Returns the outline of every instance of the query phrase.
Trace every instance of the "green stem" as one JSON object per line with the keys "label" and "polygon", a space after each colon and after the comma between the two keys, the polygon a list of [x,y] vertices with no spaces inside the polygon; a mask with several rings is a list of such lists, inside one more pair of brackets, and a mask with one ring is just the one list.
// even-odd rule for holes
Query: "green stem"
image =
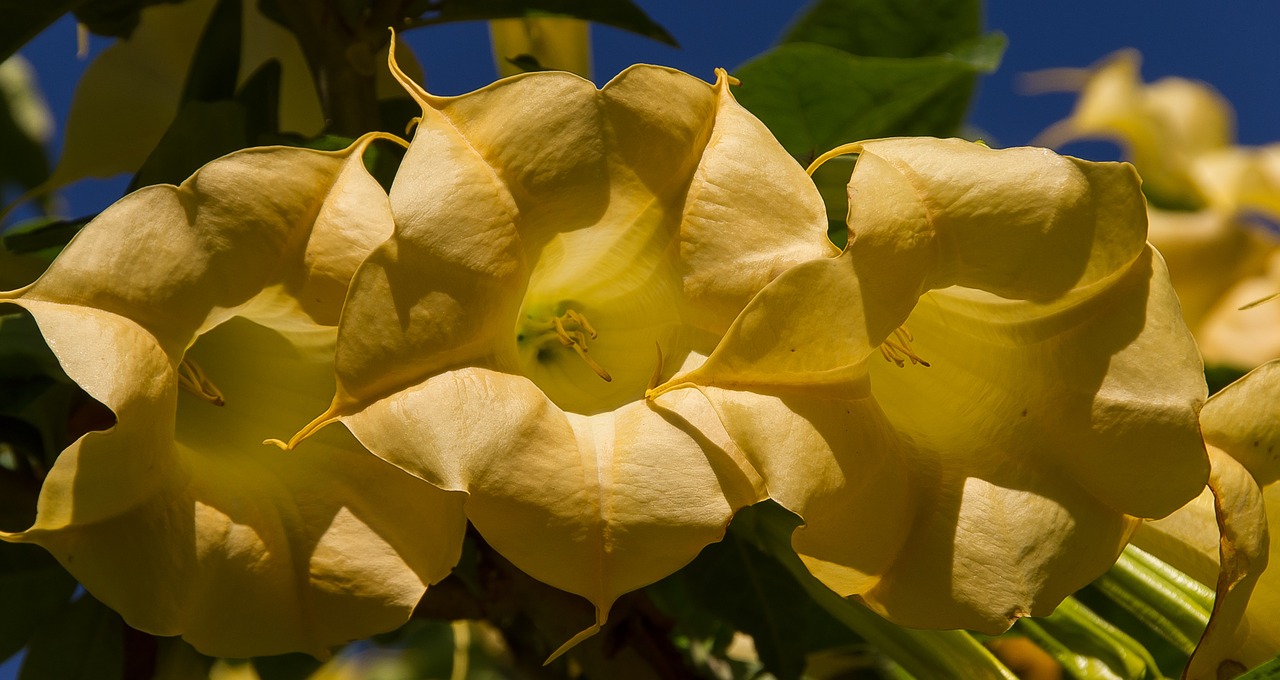
{"label": "green stem", "polygon": [[1189,655],[1195,648],[1208,621],[1212,606],[1212,594],[1198,584],[1191,586],[1185,576],[1150,555],[1130,546],[1111,569],[1093,583],[1093,587],[1140,620],[1181,652]]}

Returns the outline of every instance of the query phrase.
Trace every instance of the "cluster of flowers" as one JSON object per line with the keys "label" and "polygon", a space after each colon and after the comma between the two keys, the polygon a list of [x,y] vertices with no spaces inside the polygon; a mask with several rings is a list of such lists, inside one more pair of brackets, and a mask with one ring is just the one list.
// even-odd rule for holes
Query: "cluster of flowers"
{"label": "cluster of flowers", "polygon": [[365,169],[361,156],[378,132],[337,153],[281,147],[247,149],[210,162],[180,186],[151,186],[125,197],[90,223],[36,283],[0,297],[29,311],[69,376],[116,415],[114,427],[87,434],[62,453],[44,483],[34,526],[0,538],[44,545],[97,597],[142,631],[181,636],[209,655],[240,657],[304,651],[324,657],[334,645],[399,626],[426,590],[457,564],[468,519],[494,548],[536,579],[589,599],[597,608],[596,632],[618,596],[676,571],[722,534],[736,510],[770,497],[804,519],[792,542],[813,575],[901,625],[1001,632],[1020,616],[1043,614],[1111,566],[1144,518],[1163,518],[1199,495],[1211,471],[1199,420],[1206,393],[1200,358],[1159,255],[1146,241],[1146,207],[1132,166],[1062,157],[1043,149],[994,150],[962,140],[892,139],[857,143],[824,155],[858,154],[849,185],[849,246],[841,252],[826,239],[826,211],[812,181],[760,123],[734,101],[723,71],[714,86],[669,68],[633,66],[601,89],[567,72],[522,74],[461,97],[432,97],[391,64],[423,112],[388,196]]}
{"label": "cluster of flowers", "polygon": [[1192,328],[1205,362],[1248,369],[1280,356],[1280,304],[1240,310],[1280,289],[1280,242],[1275,225],[1280,224],[1280,143],[1254,148],[1235,144],[1234,114],[1229,103],[1207,83],[1168,76],[1149,84],[1142,82],[1139,53],[1128,49],[1111,55],[1089,69],[1057,69],[1032,75],[1030,82],[1044,88],[1077,90],[1080,95],[1072,115],[1044,132],[1038,141],[1053,148],[1078,139],[1103,138],[1120,143],[1143,177],[1143,189],[1151,200],[1148,213],[1151,241],[1165,257],[1188,324]]}

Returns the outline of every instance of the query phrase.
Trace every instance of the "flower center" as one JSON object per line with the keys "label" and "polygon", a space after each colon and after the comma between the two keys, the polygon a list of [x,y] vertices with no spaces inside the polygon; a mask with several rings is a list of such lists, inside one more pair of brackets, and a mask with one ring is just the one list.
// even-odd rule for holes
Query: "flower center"
{"label": "flower center", "polygon": [[918,364],[927,367],[931,365],[915,353],[910,344],[913,338],[909,329],[904,325],[896,329],[891,337],[887,338],[879,347],[882,355],[886,360],[896,364],[900,368],[905,366],[907,360],[913,365]]}
{"label": "flower center", "polygon": [[560,316],[553,316],[548,319],[526,315],[526,319],[517,335],[517,343],[523,347],[528,346],[534,347],[539,360],[545,358],[544,350],[554,348],[556,343],[565,348],[571,348],[603,381],[612,382],[612,375],[588,354],[587,339],[597,339],[599,334],[582,314],[573,309],[566,309]]}

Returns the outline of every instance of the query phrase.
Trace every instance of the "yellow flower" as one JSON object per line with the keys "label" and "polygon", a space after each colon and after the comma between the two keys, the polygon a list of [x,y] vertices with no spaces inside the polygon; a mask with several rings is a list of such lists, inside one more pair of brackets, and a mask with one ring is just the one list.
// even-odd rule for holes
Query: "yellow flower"
{"label": "yellow flower", "polygon": [[390,234],[392,221],[386,195],[364,169],[361,157],[372,135],[339,152],[274,147],[245,150],[211,162],[179,186],[151,186],[127,196],[87,225],[37,282],[0,298],[30,312],[68,375],[115,414],[114,427],[85,435],[61,453],[44,482],[33,527],[0,538],[43,545],[95,596],[122,614],[130,625],[156,635],[181,635],[207,655],[241,657],[303,651],[324,657],[332,646],[393,628],[405,621],[428,584],[446,576],[461,549],[461,499],[429,487],[378,460],[338,429],[307,443],[306,455],[282,452],[261,442],[322,406],[332,387],[334,329],[350,276],[364,255]]}
{"label": "yellow flower", "polygon": [[1280,361],[1262,365],[1209,399],[1200,418],[1214,469],[1207,489],[1196,499],[1164,520],[1146,523],[1134,538],[1134,543],[1217,592],[1212,617],[1185,675],[1190,680],[1231,677],[1280,655],[1280,568],[1280,541],[1273,540],[1280,530],[1280,429],[1276,405],[1280,400]]}
{"label": "yellow flower", "polygon": [[[1272,221],[1280,220],[1280,146],[1252,148],[1234,146],[1234,115],[1228,102],[1204,83],[1171,77],[1145,85],[1140,78],[1138,53],[1130,50],[1116,53],[1090,69],[1057,69],[1032,76],[1044,89],[1067,88],[1081,93],[1071,116],[1043,132],[1037,142],[1056,147],[1081,138],[1105,138],[1118,142],[1137,166],[1154,206],[1149,207],[1150,240],[1167,259],[1171,277],[1183,305],[1184,317],[1195,332],[1202,353],[1208,362],[1251,367],[1280,355],[1280,309],[1265,306],[1241,311],[1240,307],[1280,289],[1280,269],[1267,265],[1278,244],[1273,234],[1252,222],[1259,214]],[[1158,206],[1177,206],[1176,212]]]}
{"label": "yellow flower", "polygon": [[825,209],[811,181],[762,124],[732,100],[723,70],[714,86],[675,70],[635,65],[598,90],[589,81],[565,72],[533,73],[506,79],[463,97],[433,97],[395,70],[424,111],[390,194],[396,234],[372,254],[355,276],[340,325],[337,352],[338,391],[331,409],[295,437],[295,442],[338,418],[375,454],[443,489],[466,492],[466,515],[490,544],[528,574],[594,602],[598,622],[564,647],[599,629],[616,597],[672,573],[721,536],[735,510],[764,498],[762,486],[697,393],[646,401],[645,390],[683,367],[699,363],[750,298],[776,275],[799,262],[837,253],[826,238]]}
{"label": "yellow flower", "polygon": [[1113,563],[1140,518],[1165,516],[1199,493],[1208,471],[1196,417],[1205,394],[1201,365],[1158,256],[1145,242],[1144,204],[1131,166],[1061,157],[1042,149],[994,150],[959,140],[893,139],[853,144],[826,154],[859,153],[849,184],[850,245],[840,257],[801,264],[783,274],[752,300],[705,363],[651,392],[666,396],[694,386],[713,403],[728,432],[763,478],[772,497],[805,520],[792,542],[814,575],[842,595],[858,595],[872,608],[902,625],[1002,631],[1019,616],[1044,614]]}

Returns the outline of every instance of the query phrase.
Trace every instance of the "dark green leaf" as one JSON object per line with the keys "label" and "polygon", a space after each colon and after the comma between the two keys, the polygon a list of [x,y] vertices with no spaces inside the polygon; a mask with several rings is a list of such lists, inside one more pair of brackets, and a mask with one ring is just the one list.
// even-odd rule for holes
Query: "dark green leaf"
{"label": "dark green leaf", "polygon": [[250,75],[235,98],[244,108],[246,120],[246,137],[250,144],[259,144],[279,134],[280,91],[282,76],[282,66],[278,60],[273,59],[264,63]]}
{"label": "dark green leaf", "polygon": [[86,593],[62,611],[60,615],[36,632],[31,641],[18,680],[117,680],[122,677],[123,657],[123,624],[119,615]]}
{"label": "dark green leaf", "polygon": [[788,151],[804,162],[842,143],[889,136],[910,135],[952,136],[957,133],[964,119],[977,74],[992,70],[1004,45],[1004,37],[996,34],[954,54],[910,59],[896,59],[855,56],[827,46],[799,43],[782,45],[741,67],[736,74],[743,84],[734,92],[739,101],[769,127]]}
{"label": "dark green leaf", "polygon": [[4,61],[21,47],[63,15],[84,4],[87,0],[0,0],[0,16],[5,17],[0,23],[0,61]]}
{"label": "dark green leaf", "polygon": [[0,659],[7,658],[26,645],[34,633],[49,622],[59,611],[69,605],[76,582],[47,551],[35,545],[0,543],[0,602],[4,602],[4,616],[0,616]]}
{"label": "dark green leaf", "polygon": [[905,58],[938,55],[949,51],[957,45],[977,39],[981,31],[981,3],[977,0],[957,0],[946,2],[934,0],[819,0],[808,9],[782,38],[782,42],[805,42],[822,44],[859,56]]}
{"label": "dark green leaf", "polygon": [[632,0],[613,0],[607,3],[596,0],[436,0],[416,3],[410,10],[413,16],[421,15],[421,24],[435,24],[449,22],[544,16],[561,16],[577,18],[618,28],[677,47],[677,41],[660,25],[655,22]]}
{"label": "dark green leaf", "polygon": [[708,546],[693,562],[675,574],[649,588],[650,595],[689,632],[702,637],[713,631],[716,618],[753,637],[760,658],[766,669],[782,680],[799,677],[804,668],[806,654],[820,649],[857,642],[858,638],[812,600],[783,565],[751,542],[732,532],[722,542]]}
{"label": "dark green leaf", "polygon": [[184,103],[194,101],[213,102],[235,98],[240,65],[242,9],[242,0],[219,0],[203,30],[189,69],[180,101]]}
{"label": "dark green leaf", "polygon": [[89,0],[79,3],[75,11],[77,21],[83,24],[92,32],[99,35],[124,38],[130,37],[140,21],[142,10],[152,5],[165,4],[176,4],[190,0]]}
{"label": "dark green leaf", "polygon": [[146,186],[163,183],[179,184],[207,162],[242,148],[248,145],[245,107],[237,101],[225,100],[216,102],[191,101],[182,106],[171,125],[138,172],[130,186],[130,191]]}
{"label": "dark green leaf", "polygon": [[13,226],[4,233],[2,240],[3,248],[9,253],[16,255],[26,255],[49,249],[61,249],[90,221],[91,217],[87,217],[68,220],[44,217],[26,221]]}
{"label": "dark green leaf", "polygon": [[1244,376],[1249,369],[1223,364],[1208,364],[1204,367],[1209,394],[1212,395]]}
{"label": "dark green leaf", "polygon": [[252,664],[261,680],[304,680],[312,675],[323,663],[306,654],[295,653],[268,657],[261,657],[252,659]]}

